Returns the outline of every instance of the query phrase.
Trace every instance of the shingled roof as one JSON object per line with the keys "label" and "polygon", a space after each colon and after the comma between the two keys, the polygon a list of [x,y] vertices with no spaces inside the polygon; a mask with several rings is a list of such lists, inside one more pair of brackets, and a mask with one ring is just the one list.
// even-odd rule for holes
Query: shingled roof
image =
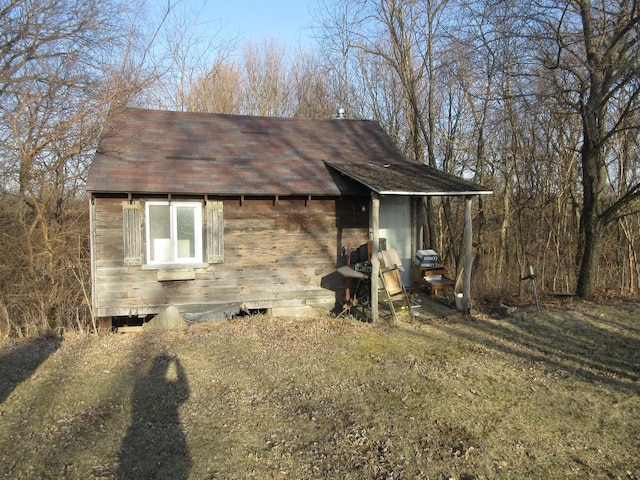
{"label": "shingled roof", "polygon": [[407,160],[384,130],[374,121],[333,119],[315,120],[134,109],[126,109],[112,114],[108,128],[103,134],[89,170],[86,188],[88,192],[103,193],[254,195],[296,195],[335,196],[347,193],[363,192],[362,187],[384,194],[432,194],[491,193],[481,187]]}
{"label": "shingled roof", "polygon": [[491,191],[479,185],[419,163],[410,162],[379,164],[375,163],[363,164],[356,164],[350,163],[340,164],[328,162],[330,166],[348,177],[357,181],[378,194],[385,195],[426,196],[448,195],[491,194]]}
{"label": "shingled roof", "polygon": [[163,111],[139,109],[127,109],[112,115],[108,130],[102,136],[88,174],[87,190],[91,192],[253,195],[341,195],[340,189],[324,162],[372,163],[405,162],[404,157],[381,127],[376,122],[355,120],[314,120]]}

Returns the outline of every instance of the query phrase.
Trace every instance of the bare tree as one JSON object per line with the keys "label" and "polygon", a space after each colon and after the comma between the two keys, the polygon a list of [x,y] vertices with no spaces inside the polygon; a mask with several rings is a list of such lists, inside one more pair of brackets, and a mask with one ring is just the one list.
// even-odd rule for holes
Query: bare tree
{"label": "bare tree", "polygon": [[366,116],[365,111],[360,104],[360,98],[367,90],[358,88],[358,68],[353,66],[351,43],[352,31],[350,23],[355,11],[359,10],[358,2],[353,2],[349,0],[339,0],[335,1],[321,0],[314,14],[315,22],[315,34],[319,44],[319,53],[327,69],[327,73],[335,96],[335,108],[343,108],[351,116],[356,118]]}
{"label": "bare tree", "polygon": [[[372,60],[364,61],[362,56],[357,56],[359,68],[368,67],[366,71],[359,73],[363,79],[361,92],[369,92],[379,99],[392,97],[387,87],[392,86],[397,89],[393,94],[396,107],[392,112],[404,114],[401,125],[392,118],[375,117],[383,126],[394,125],[390,131],[397,131],[396,138],[408,156],[418,162],[424,162],[434,167],[438,166],[437,146],[438,142],[437,123],[440,112],[437,100],[438,72],[444,62],[438,60],[440,47],[437,40],[442,37],[443,22],[447,17],[448,0],[421,0],[408,2],[404,0],[362,0],[344,4],[340,7],[342,14],[342,21],[328,24],[326,20],[336,18],[325,13],[325,29],[330,33],[323,36],[328,47],[341,47],[343,55],[354,56],[352,52],[359,52]],[[425,201],[425,244],[430,245],[436,242],[435,209],[430,198]],[[374,81],[368,75],[377,61],[396,77],[392,83],[388,74],[378,76],[385,84]],[[379,103],[385,109],[371,108],[375,114],[389,109],[385,104]],[[342,39],[338,44],[334,39]]]}
{"label": "bare tree", "polygon": [[234,37],[225,38],[222,34],[223,30],[222,21],[202,21],[203,7],[194,7],[192,3],[181,0],[168,1],[166,7],[157,12],[151,28],[153,39],[149,46],[149,53],[145,61],[154,71],[154,86],[145,91],[144,105],[159,108],[166,108],[178,110],[188,110],[192,108],[191,102],[197,101],[192,94],[193,85],[204,76],[215,75],[215,66],[226,62],[234,50],[237,42]]}
{"label": "bare tree", "polygon": [[290,86],[292,82],[291,78],[294,67],[290,64],[292,57],[287,54],[287,48],[274,40],[265,40],[260,43],[246,43],[243,49],[242,56],[244,80],[243,87],[243,110],[245,114],[264,116],[292,116],[294,111],[293,102],[293,92]]}
{"label": "bare tree", "polygon": [[242,70],[235,62],[217,58],[210,70],[202,76],[194,79],[187,98],[186,104],[189,111],[230,114],[239,114],[242,110],[242,94],[241,90],[242,80]]}
{"label": "bare tree", "polygon": [[78,319],[86,320],[88,303],[82,293],[87,281],[87,237],[86,208],[76,208],[83,197],[81,187],[90,155],[109,108],[127,103],[141,88],[140,70],[133,67],[140,51],[135,49],[137,38],[128,21],[139,13],[138,7],[132,3],[56,0],[45,2],[34,0],[14,0],[0,8],[0,142],[1,200],[4,219],[11,226],[1,240],[12,246],[2,250],[8,252],[2,265],[3,278],[11,278],[0,291],[0,302],[16,321],[12,324],[19,332],[28,322],[41,328],[63,328]]}
{"label": "bare tree", "polygon": [[299,118],[330,118],[335,112],[333,99],[335,98],[327,68],[321,64],[315,52],[311,50],[301,50],[296,54],[297,58],[292,75],[292,85],[294,89],[295,104],[293,116]]}
{"label": "bare tree", "polygon": [[[607,227],[628,215],[640,211],[640,183],[628,177],[617,179],[618,185],[612,184],[613,143],[616,137],[627,131],[639,131],[638,115],[640,88],[640,43],[638,39],[640,28],[640,5],[636,0],[608,1],[593,3],[589,0],[570,0],[559,2],[542,2],[534,13],[532,34],[538,38],[539,61],[543,64],[558,103],[569,108],[580,118],[582,125],[582,143],[580,153],[582,172],[582,185],[581,238],[578,260],[580,268],[577,284],[577,294],[582,297],[591,297],[596,286],[599,260]],[[626,160],[637,164],[637,157]]]}
{"label": "bare tree", "polygon": [[328,118],[334,114],[331,104],[331,86],[324,67],[320,63],[312,50],[294,50],[270,40],[266,40],[261,43],[248,43],[243,46],[239,60],[234,60],[231,56],[217,59],[207,73],[195,79],[191,85],[187,102],[188,108],[193,111],[269,116],[316,118]]}
{"label": "bare tree", "polygon": [[[581,0],[523,2],[518,0],[443,2],[427,0],[346,0],[323,3],[323,13],[317,16],[321,29],[318,34],[328,66],[350,102],[389,131],[409,157],[467,177],[493,188],[499,195],[480,201],[477,260],[485,258],[485,290],[498,289],[505,292],[523,284],[519,280],[529,264],[537,265],[540,285],[590,296],[598,280],[605,286],[619,285],[622,293],[636,288],[638,268],[635,236],[639,217],[638,140],[639,43],[638,39],[639,3],[631,0],[593,2]],[[441,243],[449,231],[447,250],[456,255],[455,205],[445,201],[427,208],[432,213],[429,238]]]}

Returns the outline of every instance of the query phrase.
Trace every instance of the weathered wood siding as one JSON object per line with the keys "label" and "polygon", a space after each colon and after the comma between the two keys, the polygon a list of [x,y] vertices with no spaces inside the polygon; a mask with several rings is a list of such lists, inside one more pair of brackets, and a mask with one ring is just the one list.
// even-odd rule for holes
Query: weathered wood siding
{"label": "weathered wood siding", "polygon": [[[250,309],[305,305],[320,305],[333,308],[336,298],[342,296],[343,280],[335,272],[343,245],[355,248],[368,240],[367,214],[361,207],[368,199],[303,198],[223,199],[224,235],[224,263],[211,263],[205,268],[195,269],[195,280],[158,281],[158,270],[146,269],[125,257],[125,243],[136,241],[124,233],[123,222],[131,224],[138,220],[123,205],[123,198],[94,196],[92,203],[92,250],[93,300],[96,315],[100,317],[156,314],[169,305],[174,305],[183,311],[205,311],[211,306],[236,303]],[[204,251],[205,262],[209,254]]]}

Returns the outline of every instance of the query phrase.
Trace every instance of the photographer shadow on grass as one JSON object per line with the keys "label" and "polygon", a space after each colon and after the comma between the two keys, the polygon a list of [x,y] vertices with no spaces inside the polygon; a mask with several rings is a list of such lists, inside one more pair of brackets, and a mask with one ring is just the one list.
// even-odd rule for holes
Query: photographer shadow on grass
{"label": "photographer shadow on grass", "polygon": [[137,379],[132,398],[132,422],[122,443],[120,454],[120,462],[117,479],[184,479],[188,478],[192,463],[186,438],[182,428],[178,412],[180,405],[188,399],[190,393],[187,378],[182,365],[177,357],[162,354],[155,357],[147,374]]}

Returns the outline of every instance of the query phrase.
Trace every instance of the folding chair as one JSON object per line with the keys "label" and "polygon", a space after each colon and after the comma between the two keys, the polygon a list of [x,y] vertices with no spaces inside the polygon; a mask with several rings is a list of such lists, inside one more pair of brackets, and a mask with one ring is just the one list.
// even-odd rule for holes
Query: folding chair
{"label": "folding chair", "polygon": [[411,301],[402,281],[400,268],[401,266],[401,261],[397,252],[394,248],[386,251],[381,252],[382,259],[380,267],[380,276],[390,310],[394,321],[398,320],[394,302],[401,301],[406,309],[408,314],[411,315]]}

